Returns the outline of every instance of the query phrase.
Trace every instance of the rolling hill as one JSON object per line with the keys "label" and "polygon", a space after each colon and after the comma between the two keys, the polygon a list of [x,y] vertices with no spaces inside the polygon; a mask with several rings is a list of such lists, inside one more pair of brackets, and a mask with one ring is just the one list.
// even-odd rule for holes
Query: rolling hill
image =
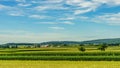
{"label": "rolling hill", "polygon": [[8,43],[3,45],[19,45],[17,46],[22,45],[50,45],[51,44],[55,45],[64,44],[105,44],[103,43],[108,44],[120,44],[120,38],[115,38],[111,39],[100,39],[96,40],[82,41],[52,41],[39,43]]}

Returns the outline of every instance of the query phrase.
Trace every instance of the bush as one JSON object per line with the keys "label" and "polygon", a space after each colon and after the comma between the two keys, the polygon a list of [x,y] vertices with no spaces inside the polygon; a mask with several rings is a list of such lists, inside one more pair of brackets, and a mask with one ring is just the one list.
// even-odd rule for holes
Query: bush
{"label": "bush", "polygon": [[97,49],[100,49],[98,50],[105,51],[108,46],[107,45],[103,45]]}
{"label": "bush", "polygon": [[77,49],[80,49],[78,50],[83,52],[87,50],[83,47],[81,47]]}

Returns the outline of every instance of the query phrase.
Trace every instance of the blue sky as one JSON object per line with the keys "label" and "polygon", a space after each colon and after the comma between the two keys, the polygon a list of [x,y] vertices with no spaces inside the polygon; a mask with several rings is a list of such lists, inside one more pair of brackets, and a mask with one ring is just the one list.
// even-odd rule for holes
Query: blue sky
{"label": "blue sky", "polygon": [[34,42],[53,41],[76,41],[91,40],[95,39],[114,38],[120,38],[120,0],[0,0],[0,43],[17,42]]}

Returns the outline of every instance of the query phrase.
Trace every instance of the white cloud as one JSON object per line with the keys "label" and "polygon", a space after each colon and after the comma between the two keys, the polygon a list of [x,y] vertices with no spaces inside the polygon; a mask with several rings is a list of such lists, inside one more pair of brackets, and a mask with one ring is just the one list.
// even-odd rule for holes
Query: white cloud
{"label": "white cloud", "polygon": [[74,10],[74,13],[75,15],[82,14],[92,11],[96,10],[99,6],[99,4],[95,2],[91,1],[79,0],[67,0],[67,4],[78,7],[78,9]]}
{"label": "white cloud", "polygon": [[42,11],[50,8],[47,6],[38,6],[34,8],[35,10]]}
{"label": "white cloud", "polygon": [[50,29],[61,30],[66,29],[64,27],[52,26],[54,27],[49,27]]}
{"label": "white cloud", "polygon": [[31,1],[31,3],[35,4],[39,2],[36,1]]}
{"label": "white cloud", "polygon": [[64,18],[60,18],[59,20],[74,20],[76,18],[72,17],[68,17]]}
{"label": "white cloud", "polygon": [[47,0],[43,2],[47,3],[60,3],[64,1],[65,0]]}
{"label": "white cloud", "polygon": [[24,13],[21,11],[10,11],[9,10],[8,15],[13,16],[24,16]]}
{"label": "white cloud", "polygon": [[77,19],[84,20],[88,20],[89,18],[90,17],[82,16],[78,16]]}
{"label": "white cloud", "polygon": [[[69,11],[74,12],[72,13],[76,15],[81,14],[87,13],[93,11],[94,11],[104,4],[108,5],[109,6],[119,6],[120,4],[120,0],[41,0],[43,1],[39,0],[41,1],[37,0],[29,0],[31,1],[23,0],[12,0],[17,2],[19,3],[15,6],[13,7],[15,8],[24,9],[24,11],[27,11],[32,12],[34,9],[36,13],[38,11],[43,12],[46,10],[46,11],[49,10],[67,10],[68,13],[68,11],[71,12]],[[5,5],[0,5],[0,10],[6,7]],[[63,5],[66,4],[70,5],[70,7],[66,6]],[[33,5],[32,8],[29,7],[29,9],[25,7],[27,7],[30,6]],[[6,1],[12,1],[10,0],[3,0]],[[11,9],[14,10],[16,9]],[[20,6],[22,7],[19,7]],[[74,7],[71,7],[72,6]]]}
{"label": "white cloud", "polygon": [[41,0],[43,1],[39,0],[32,0],[31,3],[38,4],[44,3],[45,4],[56,4],[57,3],[58,4],[64,2],[64,0]]}
{"label": "white cloud", "polygon": [[31,15],[28,17],[38,19],[42,19],[49,18],[49,16],[39,15]]}
{"label": "white cloud", "polygon": [[[120,23],[120,12],[116,13],[107,13],[100,15],[96,15],[92,17],[80,16],[74,16],[71,18],[75,18],[73,19],[79,21],[89,22],[100,23],[110,25],[118,25],[119,27]],[[69,17],[71,17],[71,16],[72,15],[68,16]],[[67,17],[66,16],[66,18],[67,18]],[[63,17],[63,19],[64,19],[64,18]],[[69,20],[68,19],[68,21],[69,21]]]}
{"label": "white cloud", "polygon": [[91,18],[90,17],[91,21],[98,23],[103,23],[111,25],[120,25],[120,13],[114,13],[112,14],[106,14],[99,16],[94,17],[96,18]]}
{"label": "white cloud", "polygon": [[9,9],[11,7],[7,6],[0,4],[0,10]]}
{"label": "white cloud", "polygon": [[25,0],[16,0],[16,2],[23,2],[23,3],[27,1]]}
{"label": "white cloud", "polygon": [[0,5],[0,10],[5,11],[3,12],[11,16],[24,16],[24,11],[22,9],[15,7],[8,6],[4,5]]}
{"label": "white cloud", "polygon": [[35,24],[49,24],[53,25],[54,24],[59,24],[56,22],[38,22]]}
{"label": "white cloud", "polygon": [[82,16],[76,15],[78,16],[74,15],[69,15],[71,14],[64,16],[66,17],[60,18],[57,20],[64,21],[68,21],[71,22],[69,21],[81,20],[88,20],[90,18],[86,16]]}
{"label": "white cloud", "polygon": [[[45,9],[46,11],[49,10],[65,10],[65,12],[63,11],[59,12],[62,13],[66,13],[66,15],[68,11],[69,13],[69,10],[72,10],[73,14],[71,12],[71,16],[67,17],[66,17],[62,14],[61,15],[61,17],[64,17],[59,19],[57,17],[54,19],[56,19],[55,21],[59,20],[66,21],[78,20],[81,19],[82,21],[82,18],[75,17],[73,17],[78,15],[81,14],[87,13],[93,11],[94,11],[104,4],[106,4],[108,6],[119,6],[120,4],[120,0],[41,0],[43,1],[36,0],[32,0],[31,2],[31,0],[27,3],[26,4],[27,0],[13,0],[21,3],[15,4],[17,5],[12,7],[0,4],[0,10],[5,9],[5,13],[9,14],[7,15],[16,16],[24,16],[25,13],[27,15],[28,12],[29,16],[27,17],[38,19],[43,19],[48,18],[46,19],[52,18],[48,16],[44,16],[48,14],[39,15],[39,13],[44,12]],[[93,19],[92,17],[92,20],[97,21],[101,21],[105,22],[104,21],[108,23],[110,22],[115,23],[116,21],[116,24],[119,24],[119,17],[115,17],[111,16],[111,18],[108,18],[104,16],[106,15],[100,15],[102,16],[97,16]],[[43,3],[41,4],[37,4],[31,8],[29,7],[30,8],[26,8],[26,6],[34,5],[34,4],[30,2],[39,3]],[[45,24],[61,24],[61,22],[46,22]],[[64,24],[74,24],[71,22],[62,22]],[[66,6],[63,6],[63,4],[67,4],[71,6],[70,7]],[[55,13],[53,12],[45,12],[48,13]],[[111,14],[107,16],[113,15],[115,14]],[[34,12],[33,10],[38,10]],[[47,3],[49,4],[44,4]],[[31,15],[34,14],[36,15]],[[86,19],[83,19],[83,21],[84,20]],[[56,12],[58,11],[54,11]],[[23,11],[20,11],[21,10]],[[100,20],[97,20],[98,19]]]}
{"label": "white cloud", "polygon": [[18,4],[18,6],[22,6],[27,7],[33,5],[31,4],[25,4],[22,3]]}
{"label": "white cloud", "polygon": [[47,4],[49,5],[43,5],[34,7],[34,10],[40,11],[49,10],[67,10],[69,8],[62,6],[64,5],[58,4],[49,4],[51,5]]}
{"label": "white cloud", "polygon": [[92,11],[92,9],[86,9],[84,10],[75,10],[74,13],[75,15],[82,14]]}
{"label": "white cloud", "polygon": [[60,23],[71,25],[76,24],[74,23],[69,21],[65,21]]}
{"label": "white cloud", "polygon": [[[59,21],[59,22],[37,22],[36,24],[50,24],[51,25],[67,24],[67,25],[72,25],[76,23],[71,22],[71,21]],[[58,28],[59,29],[59,27],[52,27],[52,28],[56,28],[56,29]],[[51,28],[51,27],[50,27]],[[63,29],[63,28],[62,29]]]}
{"label": "white cloud", "polygon": [[85,0],[66,0],[66,4],[73,5],[77,5]]}
{"label": "white cloud", "polygon": [[3,9],[7,6],[2,5],[0,5],[0,9]]}
{"label": "white cloud", "polygon": [[120,5],[120,0],[93,0],[93,2],[96,2],[102,4],[106,4],[110,6],[110,5],[113,6]]}
{"label": "white cloud", "polygon": [[74,14],[78,15],[79,14],[83,14],[89,12],[94,11],[104,4],[108,5],[109,6],[116,6],[120,5],[120,0],[89,0],[91,1],[83,0],[66,0],[66,4],[74,6],[78,9],[74,10]]}
{"label": "white cloud", "polygon": [[113,2],[117,5],[120,5],[120,0],[112,0],[116,2]]}

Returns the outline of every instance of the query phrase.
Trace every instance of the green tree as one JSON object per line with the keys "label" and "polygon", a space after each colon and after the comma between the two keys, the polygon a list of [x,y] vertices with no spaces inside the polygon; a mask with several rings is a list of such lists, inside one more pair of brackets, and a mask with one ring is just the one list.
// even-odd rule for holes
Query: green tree
{"label": "green tree", "polygon": [[79,46],[84,46],[84,44],[79,44]]}
{"label": "green tree", "polygon": [[102,51],[105,51],[106,50],[108,46],[106,45],[101,45],[98,49]]}
{"label": "green tree", "polygon": [[79,49],[78,47],[79,51],[85,52],[87,50],[83,47],[79,47]]}

